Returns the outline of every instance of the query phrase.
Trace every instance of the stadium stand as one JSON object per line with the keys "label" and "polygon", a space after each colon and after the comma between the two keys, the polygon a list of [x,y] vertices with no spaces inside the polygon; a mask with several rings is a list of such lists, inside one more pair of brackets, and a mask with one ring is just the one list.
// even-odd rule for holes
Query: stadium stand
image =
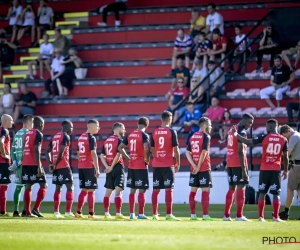
{"label": "stadium stand", "polygon": [[[196,6],[203,15],[207,16],[206,7],[207,1],[201,1],[201,7],[198,1],[190,0],[163,1],[159,0],[128,1],[128,9],[125,15],[121,16],[122,27],[113,27],[114,19],[112,13],[108,18],[108,27],[98,27],[97,22],[101,21],[101,16],[96,12],[96,8],[111,1],[84,1],[74,0],[71,5],[69,1],[48,1],[55,13],[55,26],[61,28],[63,34],[71,41],[71,45],[78,51],[78,55],[83,61],[83,66],[88,69],[86,80],[75,80],[74,88],[69,94],[68,98],[56,100],[46,99],[39,99],[37,103],[36,114],[45,117],[45,125],[43,147],[45,150],[51,137],[61,126],[61,122],[67,117],[74,122],[74,134],[72,138],[72,168],[77,166],[75,141],[85,129],[86,119],[94,117],[99,120],[101,128],[98,137],[100,147],[110,133],[113,122],[120,121],[124,123],[128,131],[135,127],[139,115],[146,115],[150,121],[149,134],[160,124],[160,113],[167,108],[165,96],[169,89],[171,78],[165,76],[170,71],[171,65],[170,56],[172,52],[174,39],[179,28],[189,29],[190,12]],[[254,135],[262,132],[266,118],[275,117],[281,123],[287,121],[285,108],[278,108],[271,110],[264,101],[259,98],[259,90],[269,85],[269,75],[265,73],[256,75],[252,73],[256,67],[256,59],[252,58],[247,64],[247,74],[235,76],[225,85],[226,95],[221,96],[220,104],[231,112],[234,123],[238,121],[241,114],[245,112],[251,113],[256,117],[253,131]],[[246,35],[257,22],[265,16],[270,8],[300,6],[299,4],[283,3],[287,1],[264,1],[256,0],[255,4],[233,0],[216,0],[218,12],[222,14],[225,22],[225,34],[232,38],[236,37],[234,29],[237,24],[243,26],[243,31]],[[12,83],[12,93],[18,94],[18,84],[26,82],[31,90],[39,97],[44,89],[44,84],[42,80],[29,80],[27,62],[36,59],[39,53],[39,48],[30,48],[30,36],[26,35],[23,39],[22,46],[16,50],[14,65],[3,69],[3,81]],[[223,159],[227,149],[218,143],[219,137],[215,136],[212,140],[211,156],[213,165],[219,164]],[[9,5],[2,5],[0,12],[0,29],[8,23],[4,19]],[[292,99],[296,86],[294,82],[290,91],[284,99],[282,107]],[[253,149],[253,164],[258,164],[261,150],[259,147]],[[260,34],[265,26],[261,25],[251,34],[250,40]],[[180,148],[184,148],[187,133],[181,133],[180,138]],[[182,153],[182,171],[187,170],[188,162]],[[50,41],[54,40],[54,31],[49,29]],[[45,79],[49,78],[49,73],[45,69],[44,74]],[[268,62],[268,58],[264,58],[263,64]],[[33,3],[35,10],[39,5]],[[34,74],[40,75],[38,70]],[[0,86],[2,92],[3,82]],[[257,44],[252,47],[257,49]],[[236,69],[239,63],[235,63]]]}

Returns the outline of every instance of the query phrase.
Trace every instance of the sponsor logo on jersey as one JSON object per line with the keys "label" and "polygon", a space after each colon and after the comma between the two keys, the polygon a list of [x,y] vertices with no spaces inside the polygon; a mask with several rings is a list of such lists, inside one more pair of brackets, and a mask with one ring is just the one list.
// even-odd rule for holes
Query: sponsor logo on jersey
{"label": "sponsor logo on jersey", "polygon": [[36,175],[32,175],[31,177],[30,175],[30,180],[33,181],[37,180],[36,179]]}
{"label": "sponsor logo on jersey", "polygon": [[91,186],[91,181],[89,180],[88,179],[85,183],[85,185],[86,187]]}
{"label": "sponsor logo on jersey", "polygon": [[58,177],[59,182],[60,181],[63,181],[63,176],[60,174]]}
{"label": "sponsor logo on jersey", "polygon": [[135,181],[135,186],[142,186],[142,180],[137,180],[139,181]]}
{"label": "sponsor logo on jersey", "polygon": [[273,186],[272,184],[269,189],[272,190],[277,190],[277,186],[274,182]]}
{"label": "sponsor logo on jersey", "polygon": [[168,180],[164,181],[164,186],[170,186],[171,184],[171,180],[167,179]]}
{"label": "sponsor logo on jersey", "polygon": [[235,182],[237,181],[237,176],[235,174],[232,179],[234,183]]}
{"label": "sponsor logo on jersey", "polygon": [[131,185],[132,181],[132,179],[128,179],[127,182],[128,185]]}
{"label": "sponsor logo on jersey", "polygon": [[153,181],[153,186],[155,187],[159,186],[159,183],[161,183],[157,180],[156,179],[154,183]]}
{"label": "sponsor logo on jersey", "polygon": [[189,183],[192,183],[190,184],[194,183],[194,179],[196,179],[191,177],[189,181]]}
{"label": "sponsor logo on jersey", "polygon": [[23,180],[28,180],[28,175],[25,175],[23,176],[22,177]]}
{"label": "sponsor logo on jersey", "polygon": [[259,190],[265,190],[266,184],[265,183],[261,183],[263,184],[259,185]]}
{"label": "sponsor logo on jersey", "polygon": [[200,181],[201,186],[202,185],[206,184],[207,180],[206,178],[202,178]]}

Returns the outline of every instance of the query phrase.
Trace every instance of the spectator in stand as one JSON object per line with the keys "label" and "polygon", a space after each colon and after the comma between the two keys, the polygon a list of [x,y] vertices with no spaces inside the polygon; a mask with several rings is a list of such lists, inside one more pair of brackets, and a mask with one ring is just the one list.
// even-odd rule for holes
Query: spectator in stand
{"label": "spectator in stand", "polygon": [[40,52],[39,56],[37,60],[29,61],[28,64],[29,74],[29,78],[34,81],[33,70],[32,66],[35,65],[39,65],[40,73],[40,79],[44,79],[43,75],[44,67],[44,65],[50,74],[51,69],[50,66],[51,63],[54,50],[52,43],[49,43],[49,35],[45,34],[44,33],[43,39],[44,41],[45,42],[40,45]]}
{"label": "spectator in stand", "polygon": [[186,105],[186,110],[184,116],[184,124],[183,122],[184,127],[191,127],[189,134],[186,139],[186,144],[188,144],[190,138],[194,133],[199,131],[199,119],[200,119],[202,115],[200,110],[199,109],[195,107],[193,103],[188,102]]}
{"label": "spectator in stand", "polygon": [[98,9],[98,13],[101,14],[102,12],[102,22],[100,22],[96,23],[100,26],[105,27],[107,26],[107,14],[110,12],[114,12],[115,14],[115,26],[118,27],[121,25],[120,17],[119,15],[119,11],[126,11],[127,9],[127,0],[116,0],[116,2],[103,6]]}
{"label": "spectator in stand", "polygon": [[4,34],[0,34],[0,56],[1,54],[0,61],[0,81],[2,77],[2,67],[9,66],[13,64],[14,62],[14,57],[15,53],[14,51],[17,47],[14,43],[10,42],[7,41]]}
{"label": "spectator in stand", "polygon": [[5,34],[12,34],[11,42],[14,42],[18,32],[18,29],[22,27],[22,18],[21,20],[22,9],[23,9],[21,5],[19,5],[19,1],[18,0],[14,0],[12,1],[12,5],[9,9],[8,12],[7,17],[9,20],[9,25],[3,29],[0,30],[0,34],[4,33]]}
{"label": "spectator in stand", "polygon": [[228,110],[225,110],[224,113],[222,120],[222,122],[223,126],[219,129],[220,138],[219,143],[221,144],[225,143],[227,138],[228,132],[230,129],[232,123],[231,114]]}
{"label": "spectator in stand", "polygon": [[[232,40],[221,34],[220,30],[218,29],[214,29],[212,33],[213,35],[213,49],[207,54],[210,56],[210,60],[215,60],[215,58],[221,58],[222,61],[226,56],[228,53],[229,55],[228,59],[230,66],[230,70],[231,72],[234,71],[233,64],[231,64],[232,62],[233,57],[233,53],[231,53],[231,51],[234,47],[234,44]],[[221,65],[221,68],[224,72],[225,61],[226,60],[224,60]]]}
{"label": "spectator in stand", "polygon": [[212,31],[215,29],[219,29],[222,35],[223,33],[224,35],[224,21],[222,15],[217,12],[216,9],[216,5],[213,3],[209,3],[207,7],[207,10],[209,14],[206,18],[206,32],[208,35],[208,37],[211,41],[212,35]]}
{"label": "spectator in stand", "polygon": [[[244,41],[241,44],[240,42],[247,36],[243,33],[242,29],[242,26],[238,25],[235,28],[236,37],[235,38],[235,43],[236,45],[239,44],[235,50],[233,56],[235,57],[239,57],[239,62],[241,66],[244,62],[244,52],[246,53],[246,57],[248,57],[251,53],[251,47],[247,45],[251,44],[250,43],[248,38],[246,39],[247,41],[248,42]],[[240,69],[238,73],[240,73]]]}
{"label": "spectator in stand", "polygon": [[33,92],[29,91],[28,87],[26,83],[22,83],[20,89],[21,87],[21,94],[18,101],[16,102],[14,114],[14,122],[16,123],[17,120],[27,114],[35,115],[34,114],[37,98],[35,94]]}
{"label": "spectator in stand", "polygon": [[[286,50],[282,51],[281,56],[282,54],[282,58],[290,68],[293,72],[294,71],[298,68],[297,67],[300,57],[300,41],[299,41],[296,46],[291,48],[288,50]],[[288,56],[294,56],[296,53],[296,57],[294,65],[292,66]]]}
{"label": "spectator in stand", "polygon": [[219,100],[217,97],[213,97],[211,101],[211,107],[209,107],[203,115],[204,116],[209,118],[210,119],[211,119],[214,129],[219,128],[219,127],[218,123],[219,125],[222,121],[222,117],[223,119],[225,109],[223,107],[219,106]]}
{"label": "spectator in stand", "polygon": [[257,52],[257,70],[256,68],[257,73],[259,73],[263,71],[262,65],[262,61],[263,55],[267,54],[271,54],[269,69],[272,70],[273,66],[274,58],[276,55],[281,53],[281,51],[279,47],[279,36],[275,29],[269,23],[263,31],[263,36],[259,44],[259,48]]}
{"label": "spectator in stand", "polygon": [[[298,99],[298,102],[289,102],[287,105],[286,109],[287,109],[288,120],[289,124],[290,122],[294,122],[293,117],[293,110],[297,112],[298,112],[298,114],[297,121],[300,122],[300,103]],[[294,96],[294,98],[295,100],[300,98],[300,86],[298,86],[298,88],[297,92]]]}
{"label": "spectator in stand", "polygon": [[[200,32],[199,37],[198,35],[199,39],[200,40],[196,43],[198,44],[197,46],[198,48],[196,54],[195,60],[194,62],[197,60],[202,60],[205,67],[206,67],[208,59],[208,53],[212,50],[213,46],[212,42],[208,39],[207,40],[206,35],[204,32]],[[195,66],[195,62],[193,66],[193,70]]]}
{"label": "spectator in stand", "polygon": [[191,22],[190,29],[190,34],[192,37],[198,39],[196,38],[200,33],[200,32],[204,31],[206,27],[206,21],[205,17],[201,16],[198,10],[197,9],[193,9],[191,13],[191,17],[190,24]]}
{"label": "spectator in stand", "polygon": [[[193,77],[192,82],[193,84],[193,80],[194,82],[196,78],[197,79],[197,83],[199,83],[203,81],[207,75],[208,73],[208,71],[206,67],[203,67],[203,62],[201,60],[197,60],[195,63],[196,68],[195,69],[193,73]],[[206,79],[205,83],[202,83],[202,84],[205,88],[209,87],[207,85],[208,81]]]}
{"label": "spectator in stand", "polygon": [[173,79],[172,80],[171,87],[170,91],[166,94],[166,98],[169,99],[170,96],[175,87],[176,83],[179,77],[184,79],[184,86],[189,86],[190,74],[190,72],[188,68],[184,67],[183,62],[183,60],[179,58],[176,63],[178,67],[172,70],[172,75]]}
{"label": "spectator in stand", "polygon": [[65,57],[66,55],[67,57],[70,47],[70,43],[67,37],[62,35],[61,33],[61,29],[60,28],[56,28],[55,31],[55,36],[56,38],[54,42],[53,43],[54,49],[59,49]]}
{"label": "spectator in stand", "polygon": [[48,30],[53,29],[54,21],[54,14],[52,8],[48,6],[47,1],[45,0],[41,0],[40,3],[40,5],[38,9],[38,13],[37,15],[39,18],[39,22],[37,28],[37,41],[35,45],[37,47],[39,46],[39,42],[43,34]]}
{"label": "spectator in stand", "polygon": [[4,92],[2,96],[0,98],[0,116],[2,116],[4,114],[13,115],[14,103],[14,98],[12,93],[11,92],[11,87],[10,83],[5,83],[4,86]]}
{"label": "spectator in stand", "polygon": [[185,68],[189,68],[190,63],[190,59],[194,59],[196,48],[196,46],[192,37],[186,34],[185,34],[183,29],[179,29],[177,33],[177,36],[175,40],[174,45],[172,60],[172,70],[175,69],[176,64],[176,60],[179,58],[185,60]]}
{"label": "spectator in stand", "polygon": [[216,69],[216,63],[213,61],[209,61],[208,63],[208,67],[209,71],[208,74],[210,74],[209,79],[210,85],[212,85],[210,89],[210,96],[212,96],[222,94],[225,92],[225,87],[223,86],[225,82],[225,76],[221,68],[217,67]]}
{"label": "spectator in stand", "polygon": [[184,86],[184,78],[180,77],[177,80],[177,86],[172,93],[171,96],[168,101],[169,105],[168,111],[172,112],[178,107],[182,105],[183,105],[182,100],[189,95],[189,90],[188,88]]}
{"label": "spectator in stand", "polygon": [[57,81],[60,81],[59,77],[62,75],[65,69],[65,66],[60,63],[64,60],[64,57],[59,49],[55,49],[55,56],[52,62],[51,67],[50,78],[44,82],[46,92],[44,96],[42,97],[48,97],[48,96],[52,97],[51,84],[53,85],[53,89],[54,95],[55,98],[59,96],[58,86]]}
{"label": "spectator in stand", "polygon": [[280,103],[283,97],[283,94],[290,90],[290,85],[295,78],[295,76],[294,72],[291,72],[289,67],[286,65],[282,64],[282,58],[278,55],[274,58],[274,62],[275,66],[272,70],[270,82],[272,86],[261,89],[260,94],[261,99],[265,99],[265,100],[270,106],[274,110],[275,106],[270,99],[270,95],[274,93],[275,92],[276,93],[277,107],[280,107]]}
{"label": "spectator in stand", "polygon": [[77,52],[76,50],[71,48],[69,51],[69,55],[66,57],[64,59],[61,63],[65,68],[63,74],[59,77],[60,81],[57,82],[59,94],[59,96],[63,97],[67,97],[68,95],[68,91],[73,89],[73,80],[76,79],[75,73],[75,69],[81,67],[82,63],[81,59],[77,56]]}
{"label": "spectator in stand", "polygon": [[20,45],[20,41],[26,32],[29,31],[31,32],[31,46],[34,46],[35,34],[35,14],[33,8],[31,4],[28,4],[23,10],[21,16],[21,20],[25,20],[23,22],[22,28],[20,28],[18,33],[17,40],[15,43],[18,47]]}

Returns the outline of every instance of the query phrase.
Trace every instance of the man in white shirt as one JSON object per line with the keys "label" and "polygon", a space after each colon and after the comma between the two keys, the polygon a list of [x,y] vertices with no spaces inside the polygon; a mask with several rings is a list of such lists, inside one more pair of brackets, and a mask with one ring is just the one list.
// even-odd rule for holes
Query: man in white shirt
{"label": "man in white shirt", "polygon": [[19,5],[19,1],[17,0],[13,0],[12,4],[13,5],[9,8],[7,17],[9,20],[9,25],[6,27],[0,30],[0,33],[12,34],[11,42],[14,42],[15,39],[18,31],[18,29],[22,27],[22,21],[21,17],[22,11],[22,6]]}
{"label": "man in white shirt", "polygon": [[[207,75],[208,73],[208,71],[206,67],[203,67],[203,62],[201,60],[197,60],[195,63],[196,66],[195,69],[193,73],[193,78],[196,78],[198,82],[198,83],[202,82]],[[202,84],[206,90],[207,86],[208,88],[208,82],[207,80]]]}
{"label": "man in white shirt", "polygon": [[223,86],[225,82],[225,77],[224,73],[220,67],[217,67],[216,69],[216,64],[215,62],[210,60],[209,62],[208,60],[208,70],[209,68],[208,74],[210,74],[209,81],[211,86],[210,91],[210,96],[219,95],[223,93],[224,93],[224,91],[225,87]]}
{"label": "man in white shirt", "polygon": [[53,55],[54,49],[53,44],[49,42],[49,35],[45,34],[44,33],[43,39],[44,41],[45,42],[40,45],[40,54],[37,60],[29,61],[28,64],[29,74],[29,78],[32,80],[34,80],[33,71],[33,65],[39,65],[40,73],[40,79],[44,79],[43,77],[44,65],[50,74],[51,68],[50,70],[50,65]]}
{"label": "man in white shirt", "polygon": [[65,69],[65,66],[60,63],[64,60],[64,57],[59,49],[55,49],[55,56],[52,62],[51,67],[51,73],[50,71],[51,77],[44,83],[46,92],[48,92],[48,95],[52,95],[52,91],[51,90],[50,85],[53,84],[53,88],[54,96],[57,97],[59,96],[59,92],[57,86],[57,82],[56,82],[63,73]]}
{"label": "man in white shirt", "polygon": [[206,18],[206,32],[208,35],[208,37],[207,38],[211,40],[212,38],[212,34],[211,34],[214,29],[219,29],[222,35],[223,33],[224,35],[224,21],[222,15],[217,12],[216,10],[216,6],[214,3],[210,3],[207,7],[207,10],[209,14]]}
{"label": "man in white shirt", "polygon": [[40,3],[40,5],[38,9],[38,13],[37,15],[39,18],[39,22],[37,28],[37,39],[36,46],[38,46],[39,41],[41,38],[43,33],[48,30],[51,29],[53,29],[54,19],[54,14],[52,8],[48,6],[47,1],[45,0],[41,0]]}
{"label": "man in white shirt", "polygon": [[[244,60],[244,52],[246,53],[246,57],[248,57],[251,53],[251,47],[249,46],[250,42],[248,38],[241,43],[240,42],[244,39],[246,35],[243,33],[242,28],[239,24],[235,28],[236,37],[235,38],[235,43],[236,45],[239,44],[236,48],[233,55],[234,57],[238,57],[239,59],[239,63],[240,65],[243,64]],[[237,72],[240,73],[240,70]]]}

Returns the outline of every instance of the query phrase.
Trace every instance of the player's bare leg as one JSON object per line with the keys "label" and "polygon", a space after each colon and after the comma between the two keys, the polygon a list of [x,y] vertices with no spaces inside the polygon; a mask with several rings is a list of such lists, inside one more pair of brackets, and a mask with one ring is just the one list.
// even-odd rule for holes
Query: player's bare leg
{"label": "player's bare leg", "polygon": [[122,215],[121,211],[122,207],[122,201],[123,189],[117,186],[116,188],[115,186],[115,200],[114,198],[116,213],[115,219],[127,219]]}
{"label": "player's bare leg", "polygon": [[56,185],[56,191],[55,189],[53,200],[54,198],[54,217],[57,218],[65,218],[60,214],[59,209],[59,208],[61,200],[61,193],[62,185]]}
{"label": "player's bare leg", "polygon": [[146,190],[144,189],[139,189],[138,200],[138,208],[139,212],[138,219],[144,219],[148,220],[148,218],[149,217],[145,216],[144,212],[146,201],[146,195],[145,197]]}
{"label": "player's bare leg", "polygon": [[95,190],[93,189],[88,189],[87,192],[88,192],[88,196],[87,201],[88,201],[89,213],[88,218],[91,219],[96,219],[99,217],[96,217],[94,212],[95,200]]}
{"label": "player's bare leg", "polygon": [[86,197],[88,193],[86,189],[82,189],[78,197],[78,200],[77,211],[75,215],[75,218],[84,218],[83,214],[82,213],[82,208],[84,204],[85,200]]}
{"label": "player's bare leg", "polygon": [[285,204],[285,208],[283,212],[282,210],[279,214],[280,219],[284,220],[288,220],[289,218],[289,211],[294,199],[294,191],[289,188],[287,188],[287,194]]}
{"label": "player's bare leg", "polygon": [[278,195],[273,195],[273,203],[272,201],[273,209],[273,220],[271,221],[276,222],[285,222],[285,221],[280,219],[279,217],[280,203],[281,205],[280,200],[280,196]]}
{"label": "player's bare leg", "polygon": [[40,206],[46,195],[46,191],[48,186],[47,187],[47,183],[39,183],[40,187],[38,191],[36,201],[33,209],[32,210],[32,214],[33,214],[39,217],[44,217],[40,212]]}
{"label": "player's bare leg", "polygon": [[74,187],[72,183],[67,183],[69,184],[65,184],[67,189],[66,196],[66,208],[65,217],[74,218],[75,216],[72,212],[72,207],[74,199]]}
{"label": "player's bare leg", "polygon": [[190,220],[198,220],[198,219],[196,215],[196,197],[198,189],[198,187],[191,187],[191,189],[189,197],[189,203],[191,216]]}
{"label": "player's bare leg", "polygon": [[112,194],[113,190],[111,189],[106,189],[106,193],[103,200],[104,210],[105,214],[104,219],[112,219],[112,218],[109,212],[110,202],[110,198]]}
{"label": "player's bare leg", "polygon": [[6,207],[7,195],[8,185],[6,184],[1,184],[0,187],[0,216],[9,216],[7,212],[6,214]]}
{"label": "player's bare leg", "polygon": [[229,189],[226,195],[225,208],[223,220],[226,221],[232,221],[231,217],[230,216],[230,212],[234,198],[235,191],[236,189],[236,185],[231,185],[230,184]]}
{"label": "player's bare leg", "polygon": [[214,220],[209,216],[209,206],[210,192],[210,188],[208,187],[204,187],[206,188],[202,188],[201,205],[202,203],[203,220],[206,221],[210,221]]}
{"label": "player's bare leg", "polygon": [[135,219],[135,203],[136,189],[131,188],[130,190],[129,199],[130,215],[130,219]]}
{"label": "player's bare leg", "polygon": [[243,184],[237,186],[236,195],[236,204],[237,208],[236,217],[236,221],[251,221],[244,216],[243,215],[243,210],[245,202],[245,192],[246,186]]}

